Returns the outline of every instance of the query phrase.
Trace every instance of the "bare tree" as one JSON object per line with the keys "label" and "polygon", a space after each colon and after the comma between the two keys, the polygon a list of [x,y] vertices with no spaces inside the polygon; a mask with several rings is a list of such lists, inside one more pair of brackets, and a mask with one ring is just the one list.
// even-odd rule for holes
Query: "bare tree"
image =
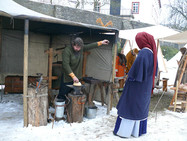
{"label": "bare tree", "polygon": [[169,15],[170,25],[173,29],[174,28],[181,30],[187,30],[187,0],[175,0],[173,4],[170,3],[168,6],[170,9],[170,17]]}

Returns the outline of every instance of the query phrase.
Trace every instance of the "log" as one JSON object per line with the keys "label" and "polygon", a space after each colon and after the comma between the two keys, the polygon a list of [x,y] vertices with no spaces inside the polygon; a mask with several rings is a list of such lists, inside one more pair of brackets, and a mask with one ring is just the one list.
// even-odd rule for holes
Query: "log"
{"label": "log", "polygon": [[69,115],[69,119],[68,117],[67,120],[69,123],[78,122],[79,122],[79,123],[83,121],[84,107],[86,99],[86,96],[84,95],[75,95],[70,93],[69,92],[68,97],[70,101],[70,102],[67,106],[67,115]]}
{"label": "log", "polygon": [[47,124],[47,118],[48,114],[47,116],[48,106],[48,92],[47,85],[46,87],[40,88],[38,91],[38,93],[36,93],[36,89],[34,88],[28,88],[28,97],[27,95],[28,99],[28,124],[31,124],[33,126],[37,126],[35,127],[42,126],[46,126]]}

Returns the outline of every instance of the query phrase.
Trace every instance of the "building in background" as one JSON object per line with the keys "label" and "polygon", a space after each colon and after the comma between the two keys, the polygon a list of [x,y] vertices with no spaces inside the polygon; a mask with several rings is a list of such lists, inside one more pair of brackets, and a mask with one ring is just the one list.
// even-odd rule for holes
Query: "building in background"
{"label": "building in background", "polygon": [[133,20],[151,24],[155,24],[155,25],[159,24],[160,20],[161,6],[161,0],[29,0],[32,1],[46,3],[56,5],[68,6],[69,7],[81,9],[85,10],[98,12],[104,14],[108,14],[122,17],[128,19],[133,19]]}

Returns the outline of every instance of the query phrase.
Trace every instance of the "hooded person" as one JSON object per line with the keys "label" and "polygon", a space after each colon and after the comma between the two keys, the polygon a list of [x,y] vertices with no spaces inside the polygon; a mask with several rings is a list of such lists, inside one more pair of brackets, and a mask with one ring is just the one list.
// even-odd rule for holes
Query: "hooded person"
{"label": "hooded person", "polygon": [[124,55],[122,50],[118,52],[116,58],[115,68],[116,74],[115,78],[117,78],[119,82],[119,89],[120,91],[123,90],[124,83],[125,81],[124,79],[126,75],[125,73],[126,69],[126,63],[127,61],[125,55]]}
{"label": "hooded person", "polygon": [[155,41],[152,35],[149,34],[145,32],[140,32],[135,37],[137,44],[140,49],[139,53],[128,74],[128,77],[125,84],[123,92],[117,105],[118,115],[113,133],[118,136],[127,138],[131,136],[138,137],[147,132],[147,119],[149,110],[149,106],[151,97],[151,92],[154,86],[154,80],[157,68],[157,54]]}
{"label": "hooded person", "polygon": [[139,52],[137,48],[135,48],[131,50],[127,53],[126,57],[127,63],[126,63],[127,65],[126,70],[127,75],[132,66],[137,56],[138,52]]}

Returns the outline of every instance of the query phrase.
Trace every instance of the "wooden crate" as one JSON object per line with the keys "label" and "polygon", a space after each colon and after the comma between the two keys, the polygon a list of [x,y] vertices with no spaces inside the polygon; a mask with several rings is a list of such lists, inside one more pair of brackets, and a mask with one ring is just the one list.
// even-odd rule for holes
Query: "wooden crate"
{"label": "wooden crate", "polygon": [[[10,93],[23,93],[23,76],[7,76],[5,79],[5,88],[4,90],[5,94]],[[36,76],[30,76],[28,77],[28,81],[29,85],[31,83],[36,84],[38,77]]]}

